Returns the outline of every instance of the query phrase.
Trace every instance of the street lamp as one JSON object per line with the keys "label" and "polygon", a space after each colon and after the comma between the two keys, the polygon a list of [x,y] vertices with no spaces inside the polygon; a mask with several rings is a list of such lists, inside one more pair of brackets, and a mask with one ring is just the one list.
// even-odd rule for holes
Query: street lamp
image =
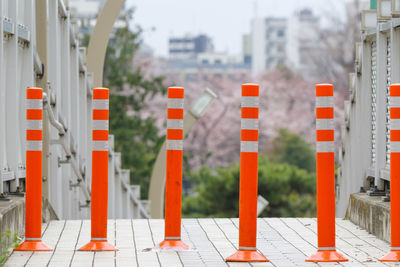
{"label": "street lamp", "polygon": [[[166,177],[165,175],[166,161],[166,142],[164,142],[157,156],[154,166],[150,182],[149,194],[150,206],[150,214],[151,218],[163,218],[164,204],[164,197]],[[202,93],[195,101],[188,112],[185,113],[184,118],[184,126],[183,132],[184,138],[196,122],[204,113],[210,105],[217,97],[217,96],[212,90],[207,88]]]}
{"label": "street lamp", "polygon": [[260,195],[258,195],[257,202],[257,216],[259,216],[265,208],[269,205],[269,201],[265,199],[265,198]]}
{"label": "street lamp", "polygon": [[190,113],[197,118],[199,118],[203,115],[207,108],[213,101],[217,96],[215,93],[208,88],[200,95],[200,96],[195,102],[190,109]]}

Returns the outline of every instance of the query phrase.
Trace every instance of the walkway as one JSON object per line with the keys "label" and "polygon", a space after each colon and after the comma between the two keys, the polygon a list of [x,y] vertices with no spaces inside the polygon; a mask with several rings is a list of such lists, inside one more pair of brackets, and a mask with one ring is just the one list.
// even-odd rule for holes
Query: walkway
{"label": "walkway", "polygon": [[[308,218],[268,218],[258,220],[258,247],[261,252],[270,259],[271,263],[235,263],[227,264],[223,259],[235,252],[238,240],[238,219],[183,219],[183,240],[192,247],[193,251],[177,252],[158,252],[151,249],[163,239],[163,220],[110,220],[108,226],[109,241],[116,245],[120,250],[116,252],[99,252],[95,253],[75,251],[76,249],[88,242],[90,234],[90,221],[71,220],[67,221],[53,221],[43,227],[44,234],[43,239],[46,243],[56,249],[52,252],[14,252],[4,266],[54,266],[58,267],[69,266],[143,266],[147,267],[158,266],[174,267],[179,266],[311,266],[318,266],[314,263],[304,263],[305,258],[316,251],[316,219]],[[349,262],[340,264],[340,266],[400,266],[399,264],[385,264],[378,262],[377,258],[383,256],[389,249],[389,244],[378,239],[346,220],[337,219],[336,223],[337,231],[337,246],[341,252],[349,258]],[[333,266],[337,264],[327,263],[319,266]]]}

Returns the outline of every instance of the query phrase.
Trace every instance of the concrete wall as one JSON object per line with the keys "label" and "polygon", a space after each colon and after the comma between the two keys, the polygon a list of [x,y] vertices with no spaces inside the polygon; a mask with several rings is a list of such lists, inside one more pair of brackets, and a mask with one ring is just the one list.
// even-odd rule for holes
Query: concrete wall
{"label": "concrete wall", "polygon": [[337,203],[336,207],[337,211],[336,215],[340,218],[344,216],[349,203],[350,194],[359,192],[360,187],[369,188],[369,181],[365,178],[369,176],[368,171],[371,165],[371,134],[372,130],[371,117],[372,102],[371,89],[371,43],[365,40],[362,45],[362,73],[355,74],[355,79],[356,85],[350,95],[350,100],[345,106],[345,121],[342,130],[342,148],[339,157],[341,160],[337,184],[340,186],[337,189]]}
{"label": "concrete wall", "polygon": [[362,42],[356,45],[356,52],[355,73],[350,75],[350,100],[345,103],[345,122],[341,132],[342,142],[339,173],[337,183],[337,216],[343,217],[347,208],[350,195],[359,192],[362,185],[366,190],[372,186],[382,191],[387,190],[390,180],[390,157],[388,93],[390,84],[400,82],[400,18],[383,19],[379,17],[375,25],[362,29]]}
{"label": "concrete wall", "polygon": [[[0,242],[3,248],[10,246],[13,242],[14,233],[17,233],[19,237],[23,236],[25,230],[24,226],[25,222],[25,216],[24,218],[25,210],[25,204],[24,197],[20,196],[11,196],[9,201],[0,201]],[[11,238],[8,240],[4,240],[4,233],[9,230],[11,231]]]}
{"label": "concrete wall", "polygon": [[366,230],[370,233],[385,241],[390,242],[390,203],[386,202],[382,202],[380,197],[371,197],[365,194],[354,194],[350,196],[349,205],[346,214],[346,218],[355,224]]}

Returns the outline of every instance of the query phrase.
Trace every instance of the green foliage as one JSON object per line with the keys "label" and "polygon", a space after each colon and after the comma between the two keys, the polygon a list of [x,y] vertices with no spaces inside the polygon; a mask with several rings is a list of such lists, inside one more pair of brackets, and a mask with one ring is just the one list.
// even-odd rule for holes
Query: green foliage
{"label": "green foliage", "polygon": [[278,163],[287,163],[296,166],[309,172],[315,172],[315,152],[309,144],[300,136],[296,134],[288,132],[288,129],[280,129],[277,137],[273,140],[272,144],[272,148],[268,155],[271,160]]}
{"label": "green foliage", "polygon": [[280,164],[270,162],[265,158],[261,156],[259,164],[259,194],[268,200],[270,204],[263,215],[278,217],[306,217],[315,216],[316,210],[315,193],[316,195],[316,181],[315,174],[310,173],[295,166],[286,163]]}
{"label": "green foliage", "polygon": [[158,135],[159,129],[154,125],[154,121],[152,118],[142,119],[138,116],[127,116],[124,101],[125,103],[126,97],[117,95],[111,95],[110,102],[110,126],[111,132],[115,137],[115,151],[123,151],[122,156],[122,166],[129,169],[131,173],[131,180],[136,184],[141,184],[141,195],[143,198],[147,198],[147,196],[151,174],[155,159],[164,139]]}
{"label": "green foliage", "polygon": [[[268,200],[270,204],[260,216],[292,217],[315,216],[316,211],[315,196],[316,188],[315,175],[310,173],[295,166],[284,163],[275,163],[270,161],[262,155],[259,160],[258,187],[258,193]],[[196,172],[192,173],[192,179],[196,193],[195,195],[185,197],[183,203],[183,214],[187,217],[238,217],[239,191],[239,166],[235,164],[227,168],[220,168],[214,171],[204,167]]]}
{"label": "green foliage", "polygon": [[[111,92],[110,99],[110,131],[115,137],[115,151],[122,151],[122,167],[130,170],[131,176],[131,181],[141,185],[141,192],[142,198],[147,198],[150,177],[156,156],[162,144],[164,137],[159,135],[159,129],[156,127],[154,118],[141,116],[141,111],[147,106],[147,102],[157,94],[165,94],[166,89],[163,83],[163,77],[159,77],[145,78],[143,72],[139,66],[134,65],[134,58],[140,46],[140,39],[141,29],[132,30],[126,26],[115,31],[107,49],[104,70],[104,85],[110,88]],[[128,13],[124,19],[127,26],[131,17],[131,12]],[[126,92],[127,88],[129,93]]]}
{"label": "green foliage", "polygon": [[195,185],[196,195],[185,197],[183,203],[183,207],[182,207],[184,216],[191,217],[237,217],[238,212],[239,182],[239,168],[236,164],[226,168],[219,168],[214,171],[204,167],[198,171],[192,173],[191,178]]}
{"label": "green foliage", "polygon": [[0,234],[0,266],[3,266],[8,257],[11,252],[12,249],[17,247],[18,245],[18,236],[16,232],[13,235],[10,229],[6,229],[8,230]]}

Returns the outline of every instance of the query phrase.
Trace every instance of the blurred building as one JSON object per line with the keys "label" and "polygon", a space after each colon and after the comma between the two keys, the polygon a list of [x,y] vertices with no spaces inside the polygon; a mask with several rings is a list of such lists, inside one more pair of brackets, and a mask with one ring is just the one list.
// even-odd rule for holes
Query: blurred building
{"label": "blurred building", "polygon": [[307,64],[306,51],[313,51],[318,43],[319,19],[313,15],[312,11],[308,9],[304,9],[295,13],[290,19],[282,18],[256,18],[252,21],[250,38],[251,48],[251,60],[252,72],[256,75],[266,71],[271,70],[280,65],[285,65],[297,70],[302,71]]}
{"label": "blurred building", "polygon": [[169,59],[167,64],[167,68],[170,75],[176,76],[187,82],[204,81],[215,79],[230,79],[246,77],[250,72],[251,67],[249,62],[245,62],[243,55],[232,55],[225,53],[219,53],[214,51],[213,39],[203,34],[193,37],[188,35],[181,37],[174,37],[169,39]]}
{"label": "blurred building", "polygon": [[250,34],[244,34],[242,38],[242,48],[243,60],[245,64],[247,64],[251,65],[252,55],[252,39]]}
{"label": "blurred building", "polygon": [[71,17],[77,21],[79,28],[79,33],[81,37],[87,34],[91,34],[92,30],[96,23],[96,19],[103,5],[103,1],[97,0],[70,0],[69,6],[71,13]]}
{"label": "blurred building", "polygon": [[249,64],[245,64],[241,55],[231,55],[224,53],[199,53],[195,59],[185,60],[170,60],[168,64],[168,72],[173,75],[187,82],[208,81],[215,79],[227,79],[231,80],[238,79],[242,79],[246,77],[252,72]]}
{"label": "blurred building", "polygon": [[320,56],[322,47],[320,40],[320,29],[319,18],[315,16],[310,9],[303,9],[293,14],[295,15],[288,19],[288,25],[287,29],[288,33],[287,43],[286,47],[287,51],[287,66],[294,70],[306,78],[312,78],[316,71],[315,57]]}
{"label": "blurred building", "polygon": [[[361,39],[361,23],[362,21],[361,10],[368,10],[370,6],[369,1],[354,1],[346,3],[346,22],[349,27],[347,27],[346,35],[347,35],[345,46],[349,48],[345,52],[344,58],[346,62],[346,64],[350,64],[354,61],[355,57],[354,43]],[[349,26],[353,24],[353,27]]]}
{"label": "blurred building", "polygon": [[[84,35],[89,35],[91,34],[96,23],[97,17],[104,4],[105,0],[69,0],[69,8],[71,12],[71,18],[78,22],[79,29],[79,33],[81,40]],[[126,26],[125,22],[121,20],[117,20],[114,25],[114,28],[121,28]],[[126,10],[124,5],[122,12]]]}
{"label": "blurred building", "polygon": [[170,59],[175,60],[184,60],[195,59],[198,54],[203,53],[210,53],[214,52],[214,46],[211,38],[206,35],[202,34],[194,37],[188,35],[181,37],[171,37],[169,40],[169,53]]}

